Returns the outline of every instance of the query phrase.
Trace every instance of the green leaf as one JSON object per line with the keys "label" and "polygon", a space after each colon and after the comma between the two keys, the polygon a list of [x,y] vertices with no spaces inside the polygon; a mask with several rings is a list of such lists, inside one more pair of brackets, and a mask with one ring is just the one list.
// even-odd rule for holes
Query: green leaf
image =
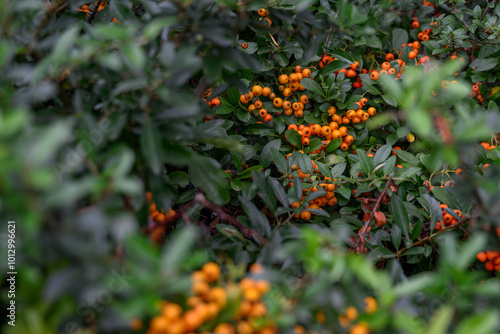
{"label": "green leaf", "polygon": [[331,140],[329,144],[328,144],[326,148],[326,152],[329,153],[334,151],[339,148],[342,142],[342,140],[340,139],[334,139],[336,140]]}
{"label": "green leaf", "polygon": [[453,306],[446,305],[442,305],[437,311],[432,318],[427,329],[425,331],[426,334],[438,334],[447,333],[451,322],[453,318],[454,310]]}
{"label": "green leaf", "polygon": [[188,225],[182,228],[175,230],[172,235],[173,239],[167,244],[162,253],[161,264],[161,269],[166,272],[170,273],[170,276],[174,272],[179,269],[179,265],[184,259],[186,255],[190,253],[190,249],[196,239],[196,233],[194,229]]}
{"label": "green leaf", "polygon": [[319,75],[327,75],[329,74],[345,68],[350,68],[350,64],[346,62],[338,60],[335,60],[326,65],[324,68],[319,71]]}
{"label": "green leaf", "polygon": [[396,28],[392,30],[392,47],[395,51],[395,49],[399,49],[401,48],[403,44],[408,43],[408,32],[405,30],[400,28]]}
{"label": "green leaf", "polygon": [[294,195],[297,200],[300,200],[302,196],[302,182],[299,176],[297,175],[296,174],[293,180],[292,193]]}
{"label": "green leaf", "polygon": [[331,168],[331,173],[332,179],[339,178],[344,172],[346,168],[347,164],[345,163],[340,163]]}
{"label": "green leaf", "polygon": [[288,162],[284,156],[279,152],[279,150],[274,147],[270,148],[274,163],[280,173],[284,174],[288,174],[289,170]]}
{"label": "green leaf", "polygon": [[487,71],[496,67],[498,63],[498,58],[489,58],[483,59],[479,58],[470,63],[469,67],[476,67],[475,71],[478,72]]}
{"label": "green leaf", "polygon": [[196,158],[193,158],[192,162],[189,166],[188,174],[191,181],[194,186],[203,190],[209,200],[221,205],[226,204],[229,200],[229,188],[227,182],[226,175],[219,167],[218,163],[213,159],[201,156],[197,156]]}
{"label": "green leaf", "polygon": [[478,334],[489,334],[494,333],[497,328],[498,320],[500,316],[498,310],[490,309],[485,309],[476,314],[469,315],[459,323],[453,334],[467,334],[471,333]]}
{"label": "green leaf", "polygon": [[392,149],[392,146],[387,144],[379,148],[375,154],[373,160],[373,167],[375,167],[377,166],[388,158],[391,153]]}
{"label": "green leaf", "polygon": [[402,237],[401,230],[397,224],[396,224],[392,226],[391,233],[391,239],[393,244],[397,251],[398,248],[399,249],[401,242]]}
{"label": "green leaf", "polygon": [[252,224],[251,228],[259,232],[268,238],[271,233],[270,225],[266,217],[263,212],[256,207],[255,204],[248,199],[242,196],[238,196],[239,201],[240,201],[247,216],[249,217]]}
{"label": "green leaf", "polygon": [[243,179],[251,177],[253,171],[259,171],[263,168],[262,167],[261,165],[254,165],[256,166],[252,166],[246,169],[237,175],[236,178],[241,179]]}
{"label": "green leaf", "polygon": [[419,160],[412,154],[408,152],[401,150],[395,150],[396,155],[404,161],[414,166],[417,166],[419,162]]}
{"label": "green leaf", "polygon": [[154,174],[159,175],[161,170],[163,166],[164,158],[165,154],[163,150],[160,136],[158,130],[149,117],[145,122],[142,134],[140,138],[140,142],[142,151],[147,163],[151,170]]}
{"label": "green leaf", "polygon": [[440,203],[433,197],[428,194],[424,194],[423,197],[427,203],[428,205],[431,217],[430,218],[430,229],[432,233],[434,231],[437,224],[437,222],[442,220],[442,211],[440,207]]}
{"label": "green leaf", "polygon": [[307,147],[309,150],[309,152],[313,152],[317,150],[322,147],[322,140],[318,138],[313,138],[310,142],[308,146]]}
{"label": "green leaf", "polygon": [[299,166],[303,173],[309,174],[310,173],[313,171],[313,166],[312,161],[309,156],[309,155],[301,153],[298,158],[298,160]]}
{"label": "green leaf", "polygon": [[372,170],[372,164],[370,160],[365,151],[361,149],[357,149],[359,160],[361,167],[361,172],[366,175],[370,174]]}
{"label": "green leaf", "polygon": [[391,198],[391,207],[394,218],[395,223],[399,226],[405,237],[405,243],[409,242],[409,218],[405,206],[397,194],[393,194]]}
{"label": "green leaf", "polygon": [[269,176],[268,180],[272,188],[274,193],[280,202],[283,206],[288,208],[289,206],[289,201],[285,191],[283,187],[279,181]]}
{"label": "green leaf", "polygon": [[216,229],[222,234],[229,238],[235,237],[239,239],[244,243],[246,244],[246,240],[236,227],[230,225],[219,223],[217,224],[216,225]]}
{"label": "green leaf", "polygon": [[383,170],[384,174],[384,175],[388,175],[391,173],[395,166],[396,160],[396,156],[391,156],[389,159],[388,158],[384,164]]}
{"label": "green leaf", "polygon": [[332,57],[349,64],[354,64],[354,61],[350,54],[342,50],[335,50],[330,53]]}
{"label": "green leaf", "polygon": [[330,169],[324,164],[318,161],[315,162],[320,172],[326,177],[330,177],[331,173]]}
{"label": "green leaf", "polygon": [[302,142],[300,134],[296,131],[292,129],[285,131],[285,136],[287,141],[294,146],[298,148],[302,148]]}
{"label": "green leaf", "polygon": [[259,162],[262,167],[265,168],[269,167],[273,159],[272,153],[271,152],[271,148],[273,148],[277,150],[279,150],[281,146],[281,142],[280,138],[275,140],[271,141],[264,146],[260,155]]}
{"label": "green leaf", "polygon": [[303,78],[300,83],[307,89],[311,91],[317,95],[322,96],[324,95],[323,89],[321,87],[317,82],[309,78]]}

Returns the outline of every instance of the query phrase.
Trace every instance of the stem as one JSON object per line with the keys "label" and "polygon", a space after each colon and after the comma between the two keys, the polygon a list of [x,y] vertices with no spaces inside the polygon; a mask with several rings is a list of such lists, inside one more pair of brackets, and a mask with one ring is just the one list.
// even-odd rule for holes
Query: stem
{"label": "stem", "polygon": [[220,207],[210,202],[206,198],[202,193],[197,193],[194,198],[194,202],[198,203],[207,208],[217,213],[222,221],[227,221],[231,225],[237,228],[240,233],[246,238],[249,239],[250,237],[262,244],[267,244],[268,240],[255,231],[249,228],[241,223],[232,216],[228,214]]}
{"label": "stem", "polygon": [[87,21],[90,25],[91,24],[93,20],[94,20],[97,13],[98,9],[100,6],[102,2],[103,1],[99,1],[95,7],[93,11],[89,17]]}
{"label": "stem", "polygon": [[405,247],[398,251],[396,255],[399,257],[407,250],[425,243],[432,240],[434,238],[440,234],[446,231],[448,231],[460,226],[466,222],[467,222],[472,218],[469,216],[463,216],[462,219],[455,224],[442,229],[441,230],[422,239],[416,242],[409,247]]}
{"label": "stem", "polygon": [[372,219],[374,214],[378,208],[380,204],[382,199],[385,195],[387,191],[387,189],[392,180],[390,177],[387,181],[385,186],[383,190],[379,195],[377,201],[374,206],[373,209],[370,214],[370,217],[365,223],[358,233],[359,236],[359,240],[356,246],[359,250],[361,243],[361,248],[364,247],[364,236],[369,225]]}

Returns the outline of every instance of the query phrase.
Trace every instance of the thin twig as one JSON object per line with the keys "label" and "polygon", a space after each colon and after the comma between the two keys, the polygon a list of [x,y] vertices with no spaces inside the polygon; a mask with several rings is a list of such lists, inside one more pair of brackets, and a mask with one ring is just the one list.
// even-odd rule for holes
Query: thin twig
{"label": "thin twig", "polygon": [[[452,2],[452,6],[454,10],[456,15],[460,14],[459,13],[459,12],[454,2]],[[460,19],[463,24],[464,24],[467,29],[468,30],[469,30],[469,26],[463,18]]]}
{"label": "thin twig", "polygon": [[197,193],[194,198],[195,202],[200,204],[205,207],[218,214],[221,220],[226,221],[231,225],[237,228],[240,233],[247,239],[252,238],[258,242],[262,244],[267,244],[268,240],[252,229],[244,225],[232,216],[228,214],[220,207],[214,204],[207,200],[205,196],[201,193]]}
{"label": "thin twig", "polygon": [[383,190],[379,195],[377,201],[374,206],[372,212],[371,210],[370,216],[365,223],[358,233],[359,237],[358,244],[357,242],[356,248],[358,248],[360,243],[361,243],[361,247],[364,247],[364,235],[372,219],[374,214],[378,208],[381,202],[387,191],[387,189],[392,180],[390,177],[387,181],[385,186]]}
{"label": "thin twig", "polygon": [[92,12],[87,21],[87,23],[91,24],[93,20],[94,20],[97,13],[98,9],[100,6],[102,2],[103,1],[99,1]]}
{"label": "thin twig", "polygon": [[471,216],[466,215],[468,216],[465,216],[455,224],[442,229],[437,232],[426,237],[414,243],[410,246],[408,247],[404,247],[395,254],[399,257],[400,256],[406,251],[411,248],[415,247],[430,241],[434,238],[440,234],[445,232],[456,228],[462,225],[466,222],[468,222],[471,218]]}

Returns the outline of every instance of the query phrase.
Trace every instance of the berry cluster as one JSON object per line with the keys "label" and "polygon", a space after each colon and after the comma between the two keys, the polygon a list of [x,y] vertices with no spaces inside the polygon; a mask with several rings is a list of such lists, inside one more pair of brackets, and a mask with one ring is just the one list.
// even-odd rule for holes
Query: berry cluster
{"label": "berry cluster", "polygon": [[436,230],[440,230],[449,226],[451,226],[455,225],[458,221],[450,212],[453,211],[455,215],[461,218],[462,214],[460,210],[452,210],[445,204],[440,204],[440,208],[442,209],[442,217],[443,217],[441,222],[437,222],[436,229]]}
{"label": "berry cluster", "polygon": [[489,271],[494,271],[499,272],[500,270],[500,251],[488,251],[484,252],[479,252],[477,255],[477,259],[481,262],[485,263],[485,269]]}
{"label": "berry cluster", "polygon": [[[222,282],[220,265],[210,262],[203,265],[201,270],[194,271],[191,275],[192,285],[191,289],[192,295],[186,299],[186,311],[181,305],[170,302],[163,302],[161,314],[154,317],[149,324],[148,334],[167,334],[200,333],[233,334],[237,333],[250,334],[270,334],[277,333],[277,328],[274,322],[269,319],[267,308],[261,298],[271,289],[270,282],[263,280],[256,280],[248,277],[244,278],[237,284],[230,282]],[[253,264],[250,268],[250,273],[254,275],[261,273],[264,269],[258,264]],[[231,313],[230,305],[235,305],[239,305],[236,311]]]}

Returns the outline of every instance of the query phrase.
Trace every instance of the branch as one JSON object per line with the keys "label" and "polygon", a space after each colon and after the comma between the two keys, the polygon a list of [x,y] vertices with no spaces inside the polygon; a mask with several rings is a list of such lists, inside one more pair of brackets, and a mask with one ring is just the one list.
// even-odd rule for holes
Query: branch
{"label": "branch", "polygon": [[409,247],[403,247],[402,249],[398,251],[396,255],[399,257],[406,251],[416,246],[418,246],[430,241],[441,233],[454,229],[471,220],[471,216],[467,215],[468,216],[463,216],[462,219],[455,224],[442,229],[437,232],[426,237],[416,242]]}
{"label": "branch", "polygon": [[49,5],[47,10],[43,18],[35,27],[35,31],[34,36],[37,37],[40,31],[48,22],[52,16],[67,7],[69,0],[59,0],[54,3]]}
{"label": "branch", "polygon": [[[460,14],[459,13],[459,12],[454,2],[452,2],[452,6],[454,10],[456,15]],[[467,29],[468,30],[470,30],[469,29],[469,25],[467,24],[463,18],[459,20],[464,24]],[[469,34],[470,31],[468,31]]]}
{"label": "branch", "polygon": [[221,220],[226,221],[231,225],[237,228],[240,233],[247,239],[252,238],[258,242],[262,244],[267,244],[268,240],[255,231],[244,225],[237,220],[232,216],[228,214],[220,207],[214,204],[207,200],[205,196],[201,193],[197,193],[194,198],[194,202],[198,203],[214,212],[218,214]]}
{"label": "branch", "polygon": [[372,219],[374,214],[378,208],[381,202],[387,191],[387,189],[392,180],[390,177],[387,181],[385,186],[383,190],[379,195],[377,201],[374,206],[373,209],[370,214],[370,218],[366,221],[362,228],[358,231],[359,239],[357,244],[356,247],[358,250],[363,247],[364,247],[364,236],[369,225]]}
{"label": "branch", "polygon": [[91,24],[93,20],[94,20],[97,13],[98,9],[100,6],[102,2],[103,1],[99,1],[95,7],[93,11],[89,17],[87,21],[87,23]]}

